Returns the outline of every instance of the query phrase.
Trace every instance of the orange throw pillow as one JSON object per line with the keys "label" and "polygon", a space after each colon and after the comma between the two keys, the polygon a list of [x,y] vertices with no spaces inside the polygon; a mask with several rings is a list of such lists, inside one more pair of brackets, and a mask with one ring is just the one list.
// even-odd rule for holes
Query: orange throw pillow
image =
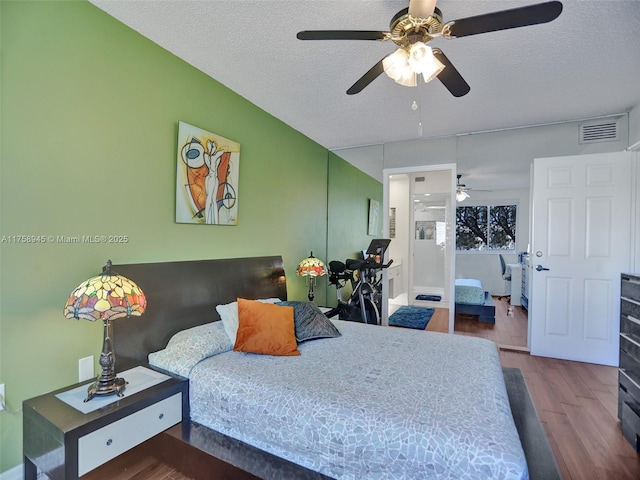
{"label": "orange throw pillow", "polygon": [[301,354],[297,348],[297,343],[295,335],[294,314],[294,307],[286,307],[238,298],[238,310],[239,322],[234,351],[271,355],[286,356],[297,356]]}

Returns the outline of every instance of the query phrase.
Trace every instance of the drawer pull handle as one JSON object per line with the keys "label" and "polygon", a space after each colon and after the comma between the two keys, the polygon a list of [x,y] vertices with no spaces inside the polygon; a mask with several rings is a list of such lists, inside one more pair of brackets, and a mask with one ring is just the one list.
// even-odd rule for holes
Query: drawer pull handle
{"label": "drawer pull handle", "polygon": [[637,346],[638,347],[640,347],[640,343],[627,335],[628,334],[621,333],[620,336],[624,338],[631,343]]}
{"label": "drawer pull handle", "polygon": [[164,414],[162,413],[161,413],[158,418],[161,420],[164,418]]}
{"label": "drawer pull handle", "polygon": [[[636,388],[640,389],[640,385],[626,373],[624,369],[620,369],[620,373],[622,373]],[[625,390],[626,392],[626,389]]]}
{"label": "drawer pull handle", "polygon": [[626,297],[623,295],[622,294],[621,299],[633,304],[638,305],[640,305],[640,303],[638,300]]}
{"label": "drawer pull handle", "polygon": [[106,443],[107,446],[109,446],[113,443],[112,439],[108,439]]}

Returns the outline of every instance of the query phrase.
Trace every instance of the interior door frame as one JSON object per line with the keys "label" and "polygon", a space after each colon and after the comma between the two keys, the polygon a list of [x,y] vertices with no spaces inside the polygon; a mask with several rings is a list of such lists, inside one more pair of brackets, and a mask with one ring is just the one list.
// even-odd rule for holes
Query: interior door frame
{"label": "interior door frame", "polygon": [[[453,242],[452,252],[449,259],[449,269],[451,273],[449,280],[449,301],[448,305],[449,313],[449,324],[448,333],[454,334],[455,302],[454,288],[455,284],[455,207],[456,180],[457,168],[455,163],[448,164],[426,165],[420,166],[391,168],[383,169],[383,236],[389,239],[389,201],[390,191],[389,180],[391,175],[398,174],[410,174],[426,173],[436,171],[450,170],[452,172],[450,188],[451,196],[450,200],[452,207],[449,217],[452,228],[451,234]],[[381,316],[383,325],[388,325],[388,308],[389,292],[388,275],[386,270],[383,270],[383,288],[382,309]],[[411,199],[409,208],[413,208]],[[411,268],[409,275],[413,274]]]}

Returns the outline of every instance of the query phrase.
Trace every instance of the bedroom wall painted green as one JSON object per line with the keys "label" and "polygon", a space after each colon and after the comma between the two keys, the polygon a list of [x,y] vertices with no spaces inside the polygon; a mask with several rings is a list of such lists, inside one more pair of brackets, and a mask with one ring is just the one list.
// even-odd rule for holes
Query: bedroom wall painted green
{"label": "bedroom wall painted green", "polygon": [[[61,308],[68,294],[81,281],[98,272],[107,259],[127,263],[282,254],[286,265],[290,299],[305,299],[304,281],[293,274],[298,261],[312,250],[319,256],[327,253],[327,235],[336,235],[336,254],[349,255],[361,248],[365,230],[350,230],[355,214],[365,222],[367,198],[383,196],[381,185],[314,142],[86,2],[1,1],[0,6],[1,81],[0,232],[1,236],[30,235],[128,235],[128,243],[71,244],[56,242],[21,244],[6,241],[0,244],[0,383],[5,383],[8,409],[19,410],[22,400],[76,382],[78,358],[98,354],[101,344],[101,324],[63,319]],[[233,227],[175,224],[174,215],[176,142],[178,121],[184,121],[240,142],[239,223]],[[0,473],[21,463],[22,414],[0,411]],[[326,301],[325,289],[318,289],[316,300],[320,305]],[[328,205],[337,207],[327,223]],[[332,195],[334,177],[340,193]],[[347,184],[352,191],[348,196],[342,190]],[[345,176],[334,172],[348,171],[348,185]]]}
{"label": "bedroom wall painted green", "polygon": [[[382,237],[382,212],[379,211],[378,228],[375,236],[368,236],[369,199],[377,200],[381,210],[382,206],[382,191],[378,181],[368,176],[362,177],[362,172],[330,151],[329,156],[329,169],[328,214],[327,251],[327,263],[332,260],[344,261],[348,258],[357,258],[360,251],[367,248],[372,239]],[[336,289],[327,283],[327,305],[332,306],[337,305]],[[342,293],[345,297],[351,290],[347,285]]]}

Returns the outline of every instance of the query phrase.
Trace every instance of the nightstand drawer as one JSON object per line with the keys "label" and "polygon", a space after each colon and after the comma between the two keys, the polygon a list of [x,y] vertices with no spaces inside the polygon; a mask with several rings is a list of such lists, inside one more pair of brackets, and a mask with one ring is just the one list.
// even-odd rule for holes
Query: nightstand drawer
{"label": "nightstand drawer", "polygon": [[172,396],[132,414],[78,439],[78,471],[80,476],[88,472],[163,431],[178,423],[182,420],[182,393],[177,393]]}

